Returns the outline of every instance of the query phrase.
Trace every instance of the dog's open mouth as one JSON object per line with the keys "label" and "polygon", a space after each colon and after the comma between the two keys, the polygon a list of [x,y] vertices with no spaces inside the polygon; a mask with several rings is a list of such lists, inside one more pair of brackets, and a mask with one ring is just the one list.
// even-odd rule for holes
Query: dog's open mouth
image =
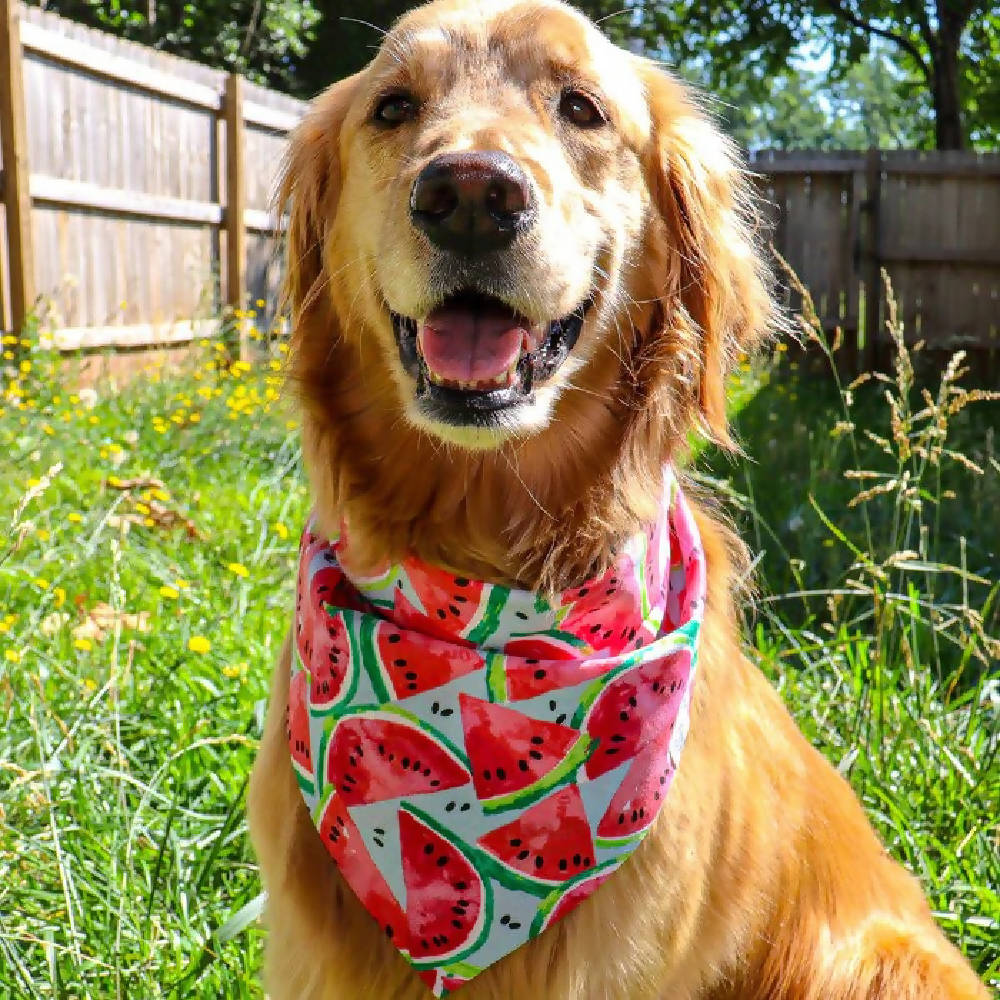
{"label": "dog's open mouth", "polygon": [[579,338],[591,301],[587,301],[566,317],[543,325],[533,324],[497,298],[474,292],[463,292],[446,299],[424,318],[416,319],[393,314],[393,323],[402,363],[417,384],[417,398],[436,419],[455,424],[481,424],[489,422],[489,414],[514,407],[528,400],[536,386],[551,378],[564,363]]}

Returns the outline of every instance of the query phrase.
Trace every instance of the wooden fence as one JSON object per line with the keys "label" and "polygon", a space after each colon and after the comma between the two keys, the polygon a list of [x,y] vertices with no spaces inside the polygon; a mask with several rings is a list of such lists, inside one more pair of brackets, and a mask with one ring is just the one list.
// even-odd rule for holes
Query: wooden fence
{"label": "wooden fence", "polygon": [[846,355],[852,368],[869,368],[876,364],[888,336],[884,326],[885,298],[880,273],[888,271],[909,342],[923,340],[930,350],[970,349],[995,355],[1000,348],[1000,153],[876,151],[865,153],[763,152],[751,160],[770,211],[771,239],[808,289],[826,331],[843,330]]}
{"label": "wooden fence", "polygon": [[252,308],[259,299],[273,304],[278,277],[268,208],[287,133],[301,117],[305,104],[230,75],[89,29],[12,0],[0,0],[0,145],[6,241],[0,238],[0,315],[4,329],[19,329],[28,311],[37,308],[63,349],[152,346],[183,342],[203,333],[223,307]]}
{"label": "wooden fence", "polygon": [[[267,208],[287,133],[304,112],[305,104],[208,68],[91,30],[10,0],[0,0],[0,158],[6,240],[0,239],[0,326],[16,330],[39,296],[58,344],[66,350],[176,343],[191,339],[227,305],[237,307],[275,301],[278,276]],[[772,241],[810,289],[826,329],[843,328],[848,360],[859,368],[875,363],[884,333],[880,269],[889,270],[909,336],[936,348],[970,347],[997,353],[1000,343],[1000,154],[875,152],[865,153],[761,153],[751,161],[769,205]]]}

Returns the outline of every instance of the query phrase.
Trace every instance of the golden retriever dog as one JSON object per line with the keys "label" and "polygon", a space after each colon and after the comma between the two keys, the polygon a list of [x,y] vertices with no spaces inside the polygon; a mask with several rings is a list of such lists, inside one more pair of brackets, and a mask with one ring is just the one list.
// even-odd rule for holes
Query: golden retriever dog
{"label": "golden retriever dog", "polygon": [[[552,594],[612,564],[617,545],[652,520],[664,464],[682,462],[692,429],[728,445],[724,383],[733,358],[764,338],[776,322],[748,184],[733,149],[684,85],[651,62],[615,47],[583,16],[558,0],[436,0],[406,15],[387,35],[370,66],[322,94],[292,139],[283,192],[288,218],[288,291],[294,321],[293,378],[301,397],[305,452],[320,531],[349,523],[354,560],[373,567],[408,554],[476,579]],[[458,990],[463,1000],[914,1000],[984,998],[987,990],[936,926],[916,880],[886,854],[847,783],[801,735],[776,693],[742,651],[733,589],[741,549],[703,498],[694,505],[707,561],[709,591],[686,748],[666,805],[636,854],[582,906]],[[271,706],[249,796],[251,831],[269,898],[266,988],[272,1000],[421,1000],[430,991],[359,903],[326,852],[295,782],[284,724],[291,642],[276,667]],[[498,346],[474,346],[467,336],[435,347],[435,371],[430,378],[414,332],[433,313],[444,329],[524,327],[524,337],[497,374]]]}

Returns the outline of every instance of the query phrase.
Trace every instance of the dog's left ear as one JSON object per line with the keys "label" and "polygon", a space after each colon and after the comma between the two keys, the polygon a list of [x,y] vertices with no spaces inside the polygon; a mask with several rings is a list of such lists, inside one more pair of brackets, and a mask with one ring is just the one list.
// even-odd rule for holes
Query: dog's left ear
{"label": "dog's left ear", "polygon": [[657,321],[663,328],[652,333],[683,340],[682,349],[691,356],[698,373],[690,372],[704,430],[721,445],[732,446],[726,413],[726,378],[738,353],[750,350],[765,336],[775,317],[768,270],[757,236],[755,195],[734,145],[694,102],[689,88],[650,62],[643,60],[641,72],[647,91],[652,129],[644,163],[652,201],[665,230],[665,257],[658,265],[664,272]]}

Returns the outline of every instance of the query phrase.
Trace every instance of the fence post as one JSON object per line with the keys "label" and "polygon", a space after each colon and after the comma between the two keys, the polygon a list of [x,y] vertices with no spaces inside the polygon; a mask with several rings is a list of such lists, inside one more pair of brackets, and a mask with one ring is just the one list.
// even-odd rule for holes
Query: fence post
{"label": "fence post", "polygon": [[12,332],[19,333],[24,329],[35,300],[28,153],[22,66],[23,53],[20,40],[18,0],[0,0],[0,145],[3,161],[3,199],[6,211],[6,230],[9,268]]}
{"label": "fence post", "polygon": [[[233,312],[246,309],[246,267],[247,245],[245,222],[246,196],[243,97],[243,79],[238,73],[232,73],[227,76],[225,96],[226,150],[226,192],[227,202],[225,215],[226,243],[227,304]],[[240,358],[244,360],[250,349],[241,316],[239,350]]]}
{"label": "fence post", "polygon": [[880,248],[881,241],[880,220],[881,179],[882,165],[881,152],[877,147],[868,151],[866,158],[866,205],[868,222],[866,232],[867,242],[864,257],[865,307],[865,339],[864,368],[869,371],[875,368],[879,358],[878,341],[881,333],[880,321],[882,290]]}

